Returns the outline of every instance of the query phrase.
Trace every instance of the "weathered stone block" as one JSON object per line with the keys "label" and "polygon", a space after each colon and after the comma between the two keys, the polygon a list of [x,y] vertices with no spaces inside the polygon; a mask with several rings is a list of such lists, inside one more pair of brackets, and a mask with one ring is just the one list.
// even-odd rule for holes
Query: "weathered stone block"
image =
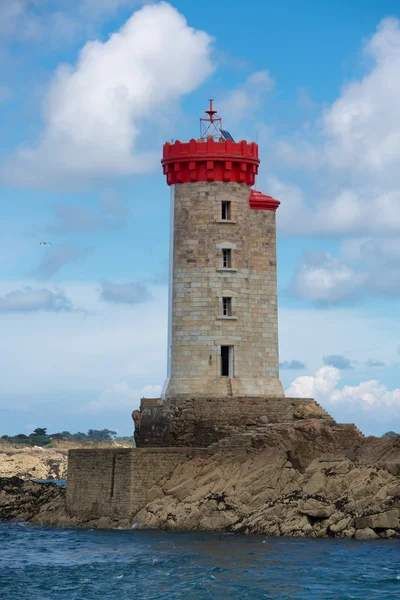
{"label": "weathered stone block", "polygon": [[392,509],[392,510],[355,519],[355,525],[356,529],[370,528],[375,529],[395,529],[399,527],[399,511],[396,509]]}

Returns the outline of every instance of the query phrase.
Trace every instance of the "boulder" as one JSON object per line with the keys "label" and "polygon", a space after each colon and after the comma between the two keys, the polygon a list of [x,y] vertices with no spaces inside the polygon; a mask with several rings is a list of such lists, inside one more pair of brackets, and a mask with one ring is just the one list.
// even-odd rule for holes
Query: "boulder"
{"label": "boulder", "polygon": [[338,533],[348,528],[349,524],[353,521],[351,517],[344,517],[336,523],[331,525],[330,525],[329,529],[334,533]]}
{"label": "boulder", "polygon": [[355,519],[355,525],[356,529],[372,528],[373,529],[395,529],[399,527],[399,511],[396,509],[392,509],[387,511],[376,514],[374,514]]}
{"label": "boulder", "polygon": [[354,538],[358,540],[362,540],[379,539],[379,537],[371,528],[367,527],[362,529],[358,529],[355,533]]}
{"label": "boulder", "polygon": [[391,529],[387,529],[379,533],[379,537],[385,539],[389,539],[395,537],[397,537],[397,532]]}

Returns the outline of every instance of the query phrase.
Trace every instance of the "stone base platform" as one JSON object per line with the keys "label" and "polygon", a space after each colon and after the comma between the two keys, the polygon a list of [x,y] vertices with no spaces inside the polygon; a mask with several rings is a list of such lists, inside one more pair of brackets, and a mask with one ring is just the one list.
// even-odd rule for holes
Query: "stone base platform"
{"label": "stone base platform", "polygon": [[143,449],[132,448],[78,449],[70,450],[68,456],[68,480],[66,498],[68,516],[90,521],[99,519],[114,520],[128,519],[154,498],[150,493],[156,483],[170,476],[177,466],[193,458],[207,453],[206,449],[184,448],[149,448]]}
{"label": "stone base platform", "polygon": [[335,424],[333,418],[313,399],[258,397],[203,397],[186,395],[167,400],[142,398],[140,411],[134,411],[132,415],[135,423],[135,438],[137,447],[191,447],[204,448],[236,433],[245,427],[258,426],[270,423],[286,423],[297,419],[314,418],[322,419],[331,424]]}

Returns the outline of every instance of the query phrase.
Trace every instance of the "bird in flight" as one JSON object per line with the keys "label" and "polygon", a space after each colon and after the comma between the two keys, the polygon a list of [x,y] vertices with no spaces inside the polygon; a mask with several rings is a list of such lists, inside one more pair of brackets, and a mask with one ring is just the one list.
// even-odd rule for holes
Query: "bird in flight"
{"label": "bird in flight", "polygon": [[42,242],[41,240],[40,245],[52,245],[51,242],[43,241]]}

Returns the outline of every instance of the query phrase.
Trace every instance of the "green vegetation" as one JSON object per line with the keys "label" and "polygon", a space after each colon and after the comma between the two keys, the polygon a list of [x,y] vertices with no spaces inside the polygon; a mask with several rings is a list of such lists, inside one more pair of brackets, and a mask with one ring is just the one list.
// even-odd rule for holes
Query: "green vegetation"
{"label": "green vegetation", "polygon": [[397,433],[393,431],[390,431],[386,433],[381,437],[386,438],[396,438],[400,436],[400,434]]}
{"label": "green vegetation", "polygon": [[111,441],[123,442],[134,445],[133,437],[117,437],[117,432],[107,429],[99,430],[89,429],[87,433],[80,432],[74,433],[66,431],[50,434],[47,433],[47,428],[36,428],[30,435],[18,434],[14,436],[3,435],[1,439],[11,444],[16,444],[26,446],[51,446],[53,442],[58,442],[62,441],[69,442],[86,442],[95,443]]}

